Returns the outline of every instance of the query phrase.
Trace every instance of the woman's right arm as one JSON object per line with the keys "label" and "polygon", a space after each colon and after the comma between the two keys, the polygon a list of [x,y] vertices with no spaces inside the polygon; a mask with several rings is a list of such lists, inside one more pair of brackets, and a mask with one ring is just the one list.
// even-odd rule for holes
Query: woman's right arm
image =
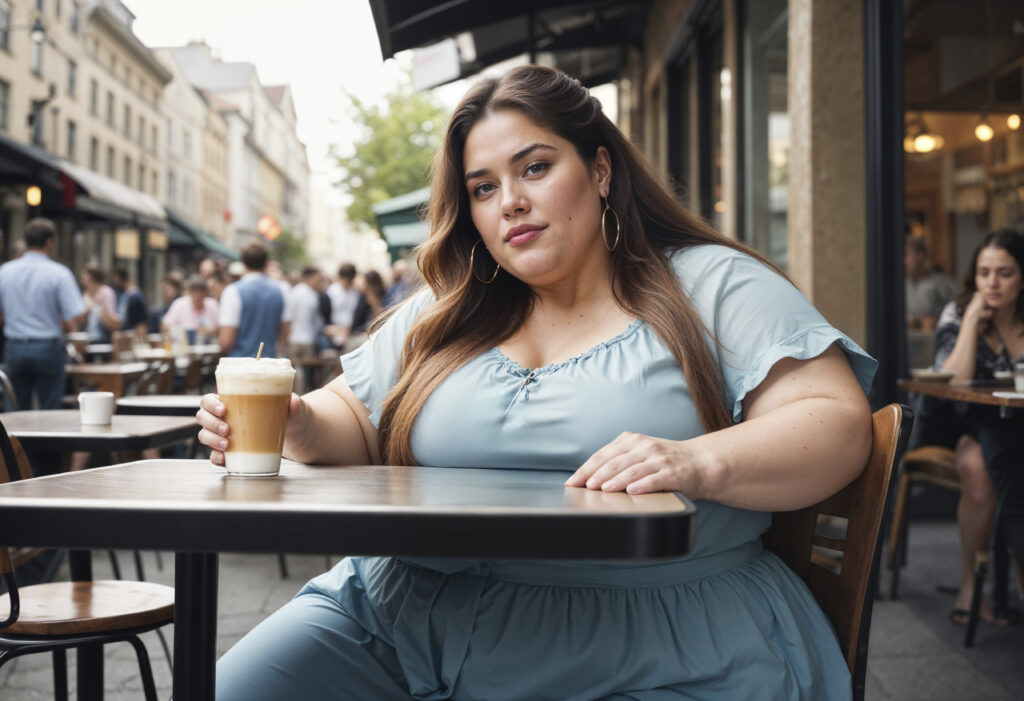
{"label": "woman's right arm", "polygon": [[992,310],[985,306],[983,297],[980,292],[976,292],[964,310],[960,328],[952,351],[943,364],[941,369],[956,372],[951,381],[968,381],[974,378],[977,355],[977,344],[984,325],[992,315]]}
{"label": "woman's right arm", "polygon": [[[369,419],[369,409],[355,396],[342,375],[324,387],[299,397],[293,393],[283,453],[286,458],[309,464],[380,464],[377,431]],[[202,428],[199,434],[199,441],[212,449],[211,462],[224,466],[224,451],[230,444],[230,426],[225,420],[225,409],[217,394],[207,394],[202,399],[197,418]]]}

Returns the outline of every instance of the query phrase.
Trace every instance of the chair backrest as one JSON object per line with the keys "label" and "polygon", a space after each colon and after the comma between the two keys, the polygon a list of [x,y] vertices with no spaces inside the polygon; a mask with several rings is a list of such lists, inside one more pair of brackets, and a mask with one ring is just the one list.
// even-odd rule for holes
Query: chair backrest
{"label": "chair backrest", "polygon": [[[20,601],[17,583],[14,572],[14,565],[9,549],[5,546],[0,545],[0,578],[3,582],[7,591],[9,602],[9,608],[7,612],[0,611],[0,630],[10,627],[16,622],[20,612]],[[13,448],[12,439],[8,435],[4,426],[0,422],[0,469],[0,484],[18,480],[23,474],[21,467],[16,468],[12,467],[20,461]]]}
{"label": "chair backrest", "polygon": [[113,351],[112,356],[115,361],[124,362],[129,362],[135,360],[134,349],[136,337],[134,332],[130,331],[115,331],[111,334],[112,348]]}
{"label": "chair backrest", "polygon": [[11,407],[12,411],[19,411],[19,406],[18,401],[13,389],[13,386],[8,376],[4,371],[0,370],[0,389],[2,389],[3,394],[9,402]]}
{"label": "chair backrest", "polygon": [[[833,625],[853,678],[855,698],[858,686],[862,697],[866,663],[867,643],[873,595],[869,595],[869,586],[878,567],[880,532],[889,497],[895,467],[908,438],[913,415],[907,407],[892,403],[873,414],[873,443],[867,466],[853,482],[823,502],[798,511],[774,513],[772,525],[764,537],[765,546],[776,554],[805,581]],[[846,519],[845,535],[830,533],[826,535],[817,531],[826,516],[831,526]]]}

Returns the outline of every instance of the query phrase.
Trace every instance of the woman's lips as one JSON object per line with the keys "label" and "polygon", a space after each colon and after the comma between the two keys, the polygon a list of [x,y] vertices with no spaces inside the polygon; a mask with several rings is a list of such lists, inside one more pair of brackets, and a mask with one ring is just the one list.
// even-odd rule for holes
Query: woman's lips
{"label": "woman's lips", "polygon": [[525,244],[537,237],[542,232],[543,228],[532,228],[519,232],[514,232],[509,237],[506,242],[509,246],[520,246]]}

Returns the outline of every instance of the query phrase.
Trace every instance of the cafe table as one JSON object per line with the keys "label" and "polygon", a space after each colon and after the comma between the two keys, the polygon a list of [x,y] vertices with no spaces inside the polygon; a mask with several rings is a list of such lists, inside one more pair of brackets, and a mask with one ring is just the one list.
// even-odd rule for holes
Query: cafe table
{"label": "cafe table", "polygon": [[160,395],[136,395],[117,399],[116,406],[117,415],[157,415],[180,416],[195,416],[200,406],[201,395],[196,394],[164,394]]}
{"label": "cafe table", "polygon": [[218,571],[218,551],[276,553],[280,552],[497,559],[519,558],[648,561],[684,556],[692,548],[696,509],[684,496],[672,492],[643,495],[598,492],[562,485],[570,473],[537,470],[364,466],[309,466],[285,461],[277,478],[232,478],[206,460],[146,460],[0,485],[0,543],[65,548],[141,548],[176,550],[173,698],[202,701],[214,698]]}
{"label": "cafe table", "polygon": [[82,425],[79,410],[33,410],[0,413],[0,420],[9,434],[17,438],[30,456],[33,468],[37,472],[50,472],[39,455],[78,451],[101,452],[135,451],[164,446],[193,436],[199,431],[194,412],[188,415],[151,415],[143,416],[114,414],[110,425]]}
{"label": "cafe table", "polygon": [[98,391],[109,391],[114,393],[117,398],[124,394],[127,383],[137,379],[149,368],[148,364],[144,362],[130,362],[126,363],[112,362],[110,363],[82,363],[71,365],[66,368],[67,375],[72,378],[76,386],[88,385],[93,387]]}
{"label": "cafe table", "polygon": [[959,401],[1000,407],[1001,414],[1005,416],[1011,408],[1024,408],[1024,393],[1014,392],[1012,383],[999,383],[970,381],[962,382],[911,380],[899,380],[898,386],[902,390],[953,401]]}

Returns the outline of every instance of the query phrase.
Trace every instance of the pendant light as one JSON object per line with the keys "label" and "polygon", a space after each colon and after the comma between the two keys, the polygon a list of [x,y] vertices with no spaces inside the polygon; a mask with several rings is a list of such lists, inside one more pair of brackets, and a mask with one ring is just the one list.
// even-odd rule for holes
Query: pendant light
{"label": "pendant light", "polygon": [[975,135],[978,140],[984,142],[990,141],[994,135],[994,131],[992,127],[989,123],[987,113],[983,113],[980,121],[976,126],[974,130]]}

